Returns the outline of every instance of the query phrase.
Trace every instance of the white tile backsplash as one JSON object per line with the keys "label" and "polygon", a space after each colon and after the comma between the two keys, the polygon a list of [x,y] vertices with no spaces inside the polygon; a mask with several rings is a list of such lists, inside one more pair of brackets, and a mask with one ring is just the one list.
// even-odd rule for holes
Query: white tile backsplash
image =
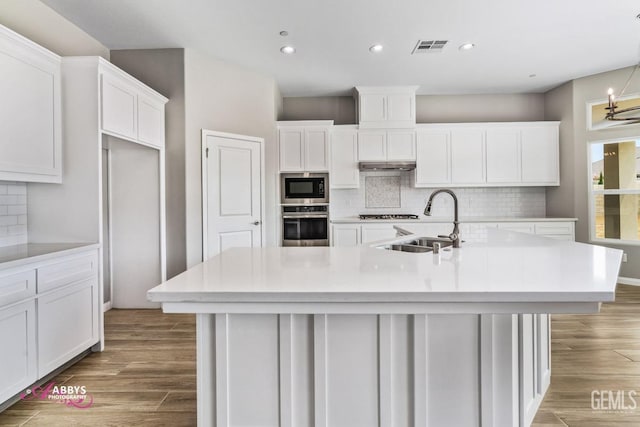
{"label": "white tile backsplash", "polygon": [[13,245],[27,243],[27,184],[23,183],[0,181],[0,247],[10,246]]}
{"label": "white tile backsplash", "polygon": [[[335,218],[355,216],[362,213],[399,213],[416,214],[421,216],[427,201],[434,188],[416,188],[412,187],[411,173],[403,172],[392,173],[388,172],[361,172],[361,185],[359,189],[345,189],[331,190],[330,199],[331,216]],[[452,188],[459,200],[459,212],[461,217],[546,217],[546,196],[544,187],[488,187],[486,188]],[[395,176],[400,177],[400,196],[401,206],[393,208],[366,208],[366,202],[367,186],[376,185],[382,181],[376,180],[366,180],[370,176]],[[453,199],[446,195],[438,195],[434,200],[432,215],[451,217],[453,210]]]}

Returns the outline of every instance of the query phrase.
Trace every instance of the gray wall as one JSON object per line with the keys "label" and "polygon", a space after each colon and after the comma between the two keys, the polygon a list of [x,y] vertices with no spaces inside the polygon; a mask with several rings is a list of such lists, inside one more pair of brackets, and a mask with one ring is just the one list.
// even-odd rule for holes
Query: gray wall
{"label": "gray wall", "polygon": [[[621,138],[640,137],[640,126],[622,127],[611,129],[592,131],[587,130],[587,112],[586,103],[605,99],[608,87],[622,87],[631,73],[632,67],[573,80],[571,90],[557,88],[547,94],[547,110],[552,111],[566,111],[568,102],[572,104],[573,115],[572,119],[573,129],[573,137],[561,140],[562,145],[571,145],[560,152],[572,157],[561,158],[561,168],[565,168],[565,179],[555,195],[550,189],[551,196],[547,202],[548,212],[566,212],[579,219],[576,228],[576,240],[583,242],[589,242],[589,217],[588,194],[589,189],[588,158],[588,142]],[[622,264],[620,276],[640,279],[640,247],[629,245],[610,245],[605,245],[621,249],[628,253],[628,262]],[[640,92],[640,79],[634,77],[626,92],[627,94]],[[572,118],[567,117],[567,126]]]}
{"label": "gray wall", "polygon": [[560,141],[560,187],[547,187],[546,193],[547,203],[546,215],[553,217],[574,217],[576,209],[575,204],[575,190],[574,179],[576,164],[575,148],[573,143],[574,139],[573,98],[573,80],[546,93],[545,98],[545,120],[560,121],[559,137]]}
{"label": "gray wall", "polygon": [[109,49],[78,27],[38,0],[0,0],[0,23],[44,47],[62,56],[101,56],[109,60]]}
{"label": "gray wall", "polygon": [[[418,123],[439,123],[505,121],[527,121],[544,120],[545,98],[543,94],[499,94],[496,95],[417,95],[416,100],[416,119]],[[335,124],[356,124],[355,99],[350,96],[340,96],[338,97],[285,97],[283,101],[283,111],[279,116],[279,120],[334,120]]]}
{"label": "gray wall", "polygon": [[355,99],[350,96],[327,96],[325,97],[287,97],[283,98],[283,108],[278,117],[279,120],[334,120],[334,124],[338,125],[345,124],[356,124]]}
{"label": "gray wall", "polygon": [[167,250],[167,277],[170,278],[186,270],[186,207],[185,184],[185,88],[184,49],[152,49],[148,50],[111,50],[111,62],[167,97],[169,101],[166,105],[165,125],[166,133],[166,216]]}
{"label": "gray wall", "polygon": [[275,120],[277,113],[278,96],[276,84],[273,78],[233,65],[209,57],[191,49],[186,49],[185,54],[186,116],[186,213],[187,265],[192,266],[202,260],[201,130],[206,129],[265,138],[266,172],[266,218],[262,219],[266,227],[266,245],[275,245],[276,206],[275,194],[277,171],[276,127]]}

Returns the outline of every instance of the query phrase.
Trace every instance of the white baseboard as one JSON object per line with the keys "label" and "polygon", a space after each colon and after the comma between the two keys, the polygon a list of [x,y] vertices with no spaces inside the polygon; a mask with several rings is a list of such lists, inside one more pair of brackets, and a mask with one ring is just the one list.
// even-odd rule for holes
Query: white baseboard
{"label": "white baseboard", "polygon": [[623,277],[618,277],[617,283],[622,284],[629,285],[640,286],[640,279]]}
{"label": "white baseboard", "polygon": [[110,311],[108,310],[112,309],[112,302],[110,301],[106,303],[103,303],[103,312]]}

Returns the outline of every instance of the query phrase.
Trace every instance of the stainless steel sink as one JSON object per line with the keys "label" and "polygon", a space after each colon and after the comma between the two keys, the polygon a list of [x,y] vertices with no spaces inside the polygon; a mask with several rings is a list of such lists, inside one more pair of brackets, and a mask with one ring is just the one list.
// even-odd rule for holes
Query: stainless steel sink
{"label": "stainless steel sink", "polygon": [[453,241],[449,239],[436,237],[420,237],[411,239],[393,244],[380,246],[385,249],[406,252],[419,253],[432,252],[434,249],[434,243],[439,243],[441,248],[453,245]]}

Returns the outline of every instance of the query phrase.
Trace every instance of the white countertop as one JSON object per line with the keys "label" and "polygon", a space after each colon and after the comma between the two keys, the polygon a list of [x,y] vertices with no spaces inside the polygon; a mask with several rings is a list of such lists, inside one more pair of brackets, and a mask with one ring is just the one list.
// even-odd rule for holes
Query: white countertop
{"label": "white countertop", "polygon": [[385,303],[455,303],[600,302],[613,300],[623,251],[598,246],[549,239],[536,236],[499,230],[490,230],[484,243],[466,243],[459,249],[442,250],[438,256],[431,253],[414,254],[367,247],[346,248],[341,247],[291,248],[276,247],[264,248],[231,248],[150,290],[147,297],[152,301],[167,303]]}
{"label": "white countertop", "polygon": [[76,252],[99,247],[98,243],[29,243],[4,247],[0,247],[0,270],[16,267],[32,262],[41,261],[54,257],[72,254]]}
{"label": "white countertop", "polygon": [[[329,218],[331,223],[414,223],[451,223],[454,217],[428,217],[420,214],[418,219],[372,219],[362,220],[357,216]],[[459,223],[483,223],[506,222],[565,222],[567,221],[576,222],[578,218],[556,218],[544,217],[540,218],[530,217],[523,218],[515,217],[461,217]]]}

